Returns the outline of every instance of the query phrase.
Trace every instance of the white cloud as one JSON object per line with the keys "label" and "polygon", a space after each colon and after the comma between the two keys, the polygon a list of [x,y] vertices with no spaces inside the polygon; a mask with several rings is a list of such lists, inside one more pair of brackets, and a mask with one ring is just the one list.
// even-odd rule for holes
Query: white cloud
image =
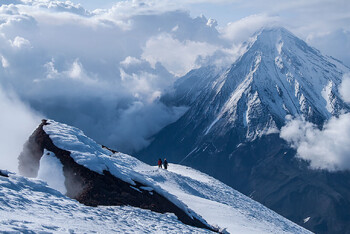
{"label": "white cloud", "polygon": [[16,36],[14,40],[12,42],[10,39],[11,46],[16,48],[29,47],[31,46],[30,42],[26,39],[22,37]]}
{"label": "white cloud", "polygon": [[148,61],[154,67],[157,62],[159,62],[169,71],[175,75],[180,76],[185,74],[190,71],[190,70],[199,66],[200,65],[195,63],[199,56],[206,57],[212,55],[218,48],[217,46],[213,45],[203,42],[195,42],[189,40],[182,42],[173,38],[170,34],[164,33],[150,39],[147,42],[142,55],[142,58]]}
{"label": "white cloud", "polygon": [[125,67],[128,67],[134,65],[138,65],[142,63],[142,61],[141,60],[134,57],[128,56],[124,59],[124,60],[120,62],[121,65]]}
{"label": "white cloud", "polygon": [[230,23],[225,27],[224,27],[222,31],[222,35],[223,37],[236,43],[241,43],[245,41],[254,33],[263,27],[268,26],[272,26],[278,24],[279,20],[280,20],[278,16],[271,16],[264,14],[259,14],[255,15],[251,15],[240,20]]}
{"label": "white cloud", "polygon": [[131,152],[142,148],[148,145],[151,141],[152,133],[160,131],[165,125],[178,119],[187,109],[184,107],[177,107],[170,109],[164,105],[159,103],[152,103],[147,105],[141,102],[134,102],[127,110],[123,112],[116,123],[115,127],[116,131],[113,132],[109,135],[105,136],[112,140],[118,140],[118,144],[122,146],[120,149],[122,151]]}
{"label": "white cloud", "polygon": [[341,95],[342,95],[343,100],[349,103],[350,103],[350,74],[345,74],[343,77],[343,78],[342,82],[340,86],[340,90],[339,90]]}
{"label": "white cloud", "polygon": [[54,60],[53,58],[51,61],[46,63],[44,66],[47,70],[47,76],[45,76],[49,79],[52,79],[58,76],[58,71],[55,69]]}
{"label": "white cloud", "polygon": [[318,129],[315,125],[302,119],[289,119],[286,126],[282,127],[280,135],[285,140],[290,143],[292,147],[296,149],[298,157],[309,162],[310,162],[310,167],[314,169],[325,169],[331,171],[350,170],[350,114],[344,114],[339,116],[339,118],[333,117],[326,123],[324,125],[322,130]]}
{"label": "white cloud", "polygon": [[10,65],[7,59],[2,55],[0,55],[2,67],[4,68],[8,68]]}
{"label": "white cloud", "polygon": [[6,169],[17,173],[18,162],[17,158],[22,150],[23,145],[35,129],[40,123],[41,118],[38,114],[34,112],[28,107],[21,102],[13,93],[9,97],[0,86],[0,107],[1,111],[0,120],[0,153],[1,169]]}
{"label": "white cloud", "polygon": [[[145,139],[178,117],[180,112],[170,109],[157,102],[163,90],[174,82],[174,76],[163,66],[159,63],[154,64],[153,68],[142,58],[143,48],[149,39],[163,33],[170,33],[174,40],[185,41],[190,45],[196,43],[198,38],[205,38],[199,43],[205,43],[207,37],[201,37],[202,33],[215,35],[215,29],[209,29],[205,21],[194,20],[188,13],[177,11],[164,14],[160,11],[143,8],[145,14],[139,15],[139,9],[129,2],[121,3],[125,10],[122,15],[118,15],[119,5],[110,10],[87,13],[70,4],[50,5],[50,1],[31,1],[26,4],[18,4],[14,6],[1,6],[0,15],[1,20],[0,27],[0,53],[6,59],[7,71],[0,69],[0,83],[12,87],[15,92],[35,109],[44,113],[48,117],[79,127],[99,142],[119,149],[136,150],[132,147],[142,147],[150,141]],[[170,31],[179,24],[179,31],[175,32]],[[29,45],[30,50],[17,50]],[[139,126],[137,130],[132,129],[135,125]]]}
{"label": "white cloud", "polygon": [[82,67],[81,62],[80,64],[78,60],[77,61],[76,59],[72,65],[71,69],[68,74],[70,75],[68,76],[74,79],[80,79],[82,74]]}

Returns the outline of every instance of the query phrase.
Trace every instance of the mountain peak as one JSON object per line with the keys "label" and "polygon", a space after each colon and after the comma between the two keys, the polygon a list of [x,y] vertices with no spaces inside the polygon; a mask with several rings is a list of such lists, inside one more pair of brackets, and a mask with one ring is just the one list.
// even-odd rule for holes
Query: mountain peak
{"label": "mountain peak", "polygon": [[295,40],[301,40],[298,38],[291,32],[285,28],[284,27],[280,27],[274,26],[276,27],[265,27],[256,33],[257,36],[260,40],[264,38],[268,38],[273,39],[271,38],[280,39],[287,39],[287,38]]}
{"label": "mountain peak", "polygon": [[277,56],[282,53],[282,48],[285,47],[295,53],[295,51],[299,51],[298,54],[303,52],[315,54],[318,56],[322,56],[319,51],[309,46],[302,40],[297,37],[290,31],[282,27],[267,27],[269,28],[264,28],[255,34],[255,40],[252,45],[251,49],[257,49],[271,55]]}
{"label": "mountain peak", "polygon": [[274,34],[276,33],[289,35],[293,35],[294,34],[285,28],[281,26],[274,26],[272,27],[265,27],[260,30],[260,34],[272,34],[270,33]]}
{"label": "mountain peak", "polygon": [[[269,205],[288,217],[292,217],[294,221],[308,227],[316,232],[324,232],[321,230],[349,230],[349,223],[340,221],[349,215],[336,211],[332,207],[342,207],[341,201],[329,192],[338,187],[337,179],[330,181],[324,174],[300,170],[305,164],[293,158],[295,151],[290,149],[278,134],[280,128],[285,125],[286,115],[301,116],[308,121],[321,126],[323,122],[330,118],[350,111],[349,105],[342,100],[339,90],[343,75],[350,72],[350,69],[331,58],[323,55],[287,30],[280,27],[264,29],[255,34],[246,51],[240,58],[224,71],[212,74],[200,68],[189,74],[174,88],[181,91],[180,96],[174,96],[175,101],[184,96],[191,97],[189,109],[180,119],[163,129],[147,149],[139,154],[146,160],[149,155],[167,155],[168,159],[196,167],[221,179],[265,204]],[[325,199],[330,207],[320,212],[319,208],[325,204]],[[295,207],[295,200],[301,201],[300,206]],[[348,191],[344,190],[343,196],[347,196]],[[207,83],[194,82],[198,80]]]}

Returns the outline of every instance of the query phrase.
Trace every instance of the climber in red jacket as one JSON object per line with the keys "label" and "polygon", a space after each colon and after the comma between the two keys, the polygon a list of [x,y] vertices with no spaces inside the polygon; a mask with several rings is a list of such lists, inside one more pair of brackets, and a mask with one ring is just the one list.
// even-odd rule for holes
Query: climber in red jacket
{"label": "climber in red jacket", "polygon": [[162,168],[162,161],[159,157],[158,163],[158,167],[161,168]]}

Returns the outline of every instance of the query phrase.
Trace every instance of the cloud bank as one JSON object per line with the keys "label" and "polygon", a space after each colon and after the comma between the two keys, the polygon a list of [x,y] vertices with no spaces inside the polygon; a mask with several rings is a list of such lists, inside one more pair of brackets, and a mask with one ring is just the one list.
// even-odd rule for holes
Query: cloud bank
{"label": "cloud bank", "polygon": [[[6,127],[12,116],[21,116],[21,121],[25,126],[16,128],[13,140],[16,144],[16,139],[27,138],[39,122],[38,112],[45,116],[80,128],[88,135],[100,143],[128,153],[138,150],[150,143],[150,137],[168,124],[176,120],[186,111],[186,107],[170,108],[159,102],[159,96],[182,75],[194,68],[209,64],[223,66],[234,62],[244,50],[242,44],[253,32],[266,25],[285,24],[285,19],[274,12],[264,11],[251,14],[224,27],[219,27],[215,20],[204,16],[193,17],[185,8],[189,4],[195,6],[202,4],[216,4],[217,1],[206,0],[180,1],[143,1],[139,0],[117,1],[112,7],[105,9],[86,10],[83,6],[68,1],[30,0],[2,1],[0,5],[0,87],[2,87],[0,101],[7,109],[8,117],[2,117],[1,122]],[[7,148],[8,143],[2,143],[0,149],[6,149],[2,155],[16,155]],[[300,10],[300,5],[286,5],[280,10],[293,9]],[[308,40],[318,42],[319,34],[314,34]],[[233,2],[224,0],[219,2],[223,5]],[[299,27],[296,31],[303,35],[304,30]]]}
{"label": "cloud bank", "polygon": [[[337,117],[332,117],[329,121],[325,123],[322,129],[320,129],[312,123],[306,121],[302,118],[293,118],[290,116],[287,117],[287,124],[281,128],[280,137],[290,143],[293,148],[298,152],[296,156],[309,162],[312,169],[323,169],[331,171],[335,171],[350,170],[350,113],[345,113]],[[349,74],[345,74],[342,81],[339,91],[344,101],[350,103],[350,78]]]}
{"label": "cloud bank", "polygon": [[[186,12],[167,7],[163,4],[139,1],[120,1],[109,9],[88,11],[80,5],[69,2],[39,0],[23,1],[0,4],[0,85],[6,93],[10,89],[22,100],[28,104],[27,110],[29,114],[28,129],[33,130],[30,108],[50,118],[81,128],[85,133],[99,142],[121,151],[130,153],[149,144],[151,136],[168,124],[174,121],[184,113],[186,107],[170,108],[159,102],[159,98],[164,90],[170,86],[178,77],[199,66],[207,59],[215,60],[218,53],[220,58],[225,57],[229,58],[233,57],[231,44],[225,44],[215,27],[215,22],[202,16],[193,18]],[[31,131],[22,131],[27,138]],[[8,103],[4,95],[0,99]]]}
{"label": "cloud bank", "polygon": [[286,126],[282,127],[280,136],[292,145],[297,151],[297,156],[310,162],[310,167],[314,169],[324,169],[332,171],[350,170],[350,114],[345,114],[338,117],[340,118],[333,117],[324,125],[322,130],[320,130],[313,124],[302,119],[294,119],[289,121]]}

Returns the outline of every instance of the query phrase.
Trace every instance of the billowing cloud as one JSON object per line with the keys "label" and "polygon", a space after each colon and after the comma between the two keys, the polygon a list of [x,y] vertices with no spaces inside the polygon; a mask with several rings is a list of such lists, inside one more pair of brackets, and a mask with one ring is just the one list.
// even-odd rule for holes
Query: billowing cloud
{"label": "billowing cloud", "polygon": [[179,76],[184,75],[192,69],[197,68],[199,64],[196,64],[197,59],[199,56],[206,57],[211,55],[218,49],[216,46],[206,43],[202,42],[186,41],[182,43],[176,39],[172,38],[170,34],[162,34],[155,37],[149,39],[146,43],[142,57],[147,61],[153,66],[158,62],[159,62],[169,71],[175,75]]}
{"label": "billowing cloud", "polygon": [[1,169],[11,170],[9,171],[17,172],[18,161],[17,158],[22,150],[23,145],[31,134],[40,123],[40,115],[34,112],[26,105],[21,102],[15,94],[11,93],[10,95],[5,93],[4,91],[0,86],[0,107],[1,111],[0,120],[0,153]]}
{"label": "billowing cloud", "polygon": [[272,26],[280,24],[279,19],[279,17],[275,16],[271,16],[264,14],[258,14],[256,15],[251,15],[234,22],[228,24],[222,31],[222,35],[223,37],[236,43],[241,43],[245,41],[253,34],[265,26]]}
{"label": "billowing cloud", "polygon": [[[47,117],[81,128],[85,133],[99,142],[122,151],[130,152],[141,148],[149,143],[149,137],[177,118],[184,112],[185,108],[170,109],[159,102],[159,97],[179,76],[196,67],[209,64],[223,65],[231,63],[246,49],[239,44],[257,29],[265,25],[271,25],[283,18],[274,12],[260,13],[253,13],[242,19],[218,30],[218,23],[213,19],[202,16],[192,17],[188,11],[184,10],[188,5],[213,4],[218,1],[207,0],[179,1],[181,2],[155,0],[147,1],[138,0],[116,1],[112,7],[105,9],[86,10],[82,5],[66,1],[36,0],[24,0],[22,1],[1,1],[0,7],[0,86],[7,87],[3,91],[7,97],[7,90],[11,89],[15,93],[33,109],[42,113]],[[221,5],[229,4],[233,1],[221,0]],[[32,117],[32,111],[27,107],[23,109]],[[300,9],[299,6],[289,6],[285,8]],[[297,31],[304,35],[302,30],[297,27]]]}
{"label": "billowing cloud", "polygon": [[331,171],[350,170],[350,114],[344,114],[339,116],[339,118],[333,117],[325,124],[321,130],[315,125],[302,119],[289,119],[288,123],[281,130],[280,136],[292,145],[292,147],[296,149],[298,157],[309,162],[312,169],[323,169]]}
{"label": "billowing cloud", "polygon": [[163,127],[175,120],[184,112],[184,108],[169,108],[159,102],[159,98],[165,89],[177,79],[176,75],[182,74],[197,66],[207,58],[215,54],[217,50],[225,50],[213,20],[208,20],[204,16],[192,18],[188,12],[176,10],[170,11],[163,5],[155,2],[131,1],[117,2],[111,9],[87,11],[80,5],[69,2],[49,1],[18,1],[11,5],[0,5],[0,85],[9,87],[32,108],[50,118],[81,128],[85,133],[99,142],[122,151],[130,152],[148,144],[149,138]]}

